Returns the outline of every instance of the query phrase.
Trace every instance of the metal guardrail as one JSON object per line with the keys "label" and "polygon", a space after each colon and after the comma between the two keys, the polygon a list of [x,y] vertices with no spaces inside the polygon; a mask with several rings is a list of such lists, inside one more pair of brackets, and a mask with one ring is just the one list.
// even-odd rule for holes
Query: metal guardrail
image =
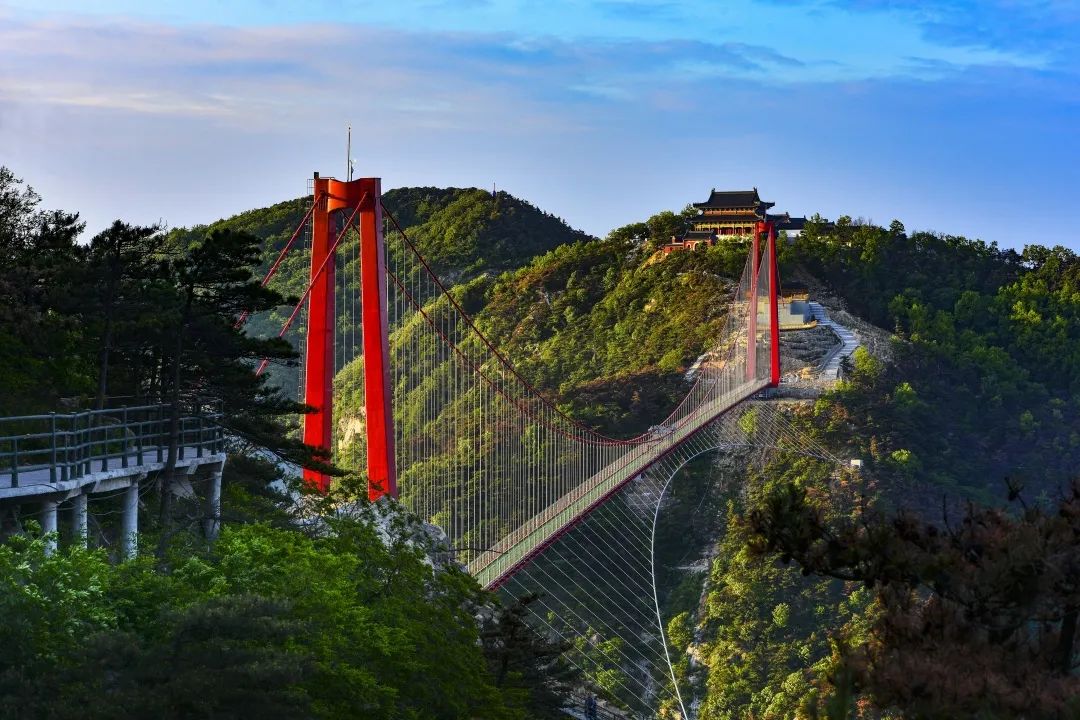
{"label": "metal guardrail", "polygon": [[[164,462],[169,444],[172,405],[156,404],[66,413],[54,413],[0,418],[0,474],[10,475],[10,488],[19,487],[19,476],[48,470],[50,483],[77,479],[92,472],[144,464],[150,456],[150,462]],[[219,422],[220,412],[218,406],[197,406],[180,418],[178,451],[180,460],[185,459],[185,453],[194,450],[196,457],[223,452],[224,432]]]}

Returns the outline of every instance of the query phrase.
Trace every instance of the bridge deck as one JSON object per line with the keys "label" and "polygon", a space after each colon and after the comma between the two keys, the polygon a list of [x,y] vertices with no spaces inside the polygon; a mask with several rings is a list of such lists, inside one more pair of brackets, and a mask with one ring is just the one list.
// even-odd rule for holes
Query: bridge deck
{"label": "bridge deck", "polygon": [[[144,448],[141,460],[136,452],[112,456],[95,461],[88,472],[61,481],[55,467],[36,467],[32,469],[20,469],[15,485],[12,471],[0,472],[0,502],[13,500],[28,501],[38,497],[88,488],[90,492],[115,489],[131,479],[162,470],[166,464],[163,458],[167,455],[167,447]],[[194,446],[182,447],[176,465],[178,470],[190,472],[201,466],[223,463],[227,455]]]}
{"label": "bridge deck", "polygon": [[674,426],[672,432],[652,442],[639,445],[589,478],[579,486],[531,518],[471,562],[467,568],[485,588],[495,588],[506,578],[623,485],[652,465],[717,417],[769,385],[768,380],[756,380],[700,406]]}
{"label": "bridge deck", "polygon": [[[167,460],[171,419],[171,406],[159,404],[77,412],[0,418],[0,501],[20,502],[35,499],[49,500],[76,491],[99,492],[125,486],[137,478],[164,469]],[[214,412],[195,412],[179,419],[177,468],[192,473],[197,467],[224,462],[224,434]]]}

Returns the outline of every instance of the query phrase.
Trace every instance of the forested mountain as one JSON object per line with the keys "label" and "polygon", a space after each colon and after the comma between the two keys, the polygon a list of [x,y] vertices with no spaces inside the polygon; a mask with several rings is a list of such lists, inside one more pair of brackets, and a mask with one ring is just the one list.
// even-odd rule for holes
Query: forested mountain
{"label": "forested mountain", "polygon": [[[452,280],[460,280],[484,272],[496,272],[521,266],[531,259],[561,245],[589,238],[583,233],[572,229],[559,219],[505,192],[493,193],[477,189],[419,187],[388,190],[382,197],[385,212],[397,221],[436,271]],[[310,206],[311,196],[278,203],[270,207],[251,210],[207,225],[173,231],[173,236],[196,237],[208,231],[223,229],[247,232],[263,241],[263,263],[267,266],[286,243]],[[300,295],[307,280],[307,255],[301,239],[300,252],[289,255],[280,275],[278,289],[286,294]],[[355,237],[346,240],[339,252],[343,257],[355,257],[349,250],[355,250]],[[386,232],[390,233],[393,227],[388,221]]]}
{"label": "forested mountain", "polygon": [[[733,279],[740,273],[749,247],[737,242],[704,253],[675,255],[663,263],[652,257],[652,248],[678,228],[681,216],[668,212],[619,229],[603,240],[594,239],[503,191],[496,195],[477,189],[400,188],[386,192],[383,204],[446,284],[469,301],[481,330],[495,341],[523,375],[581,419],[611,433],[634,435],[665,411],[681,392],[680,373],[720,332]],[[311,201],[301,198],[233,216],[204,227],[174,230],[170,235],[179,242],[207,231],[226,229],[251,233],[263,240],[262,265],[268,267],[298,225]],[[302,244],[287,256],[270,287],[287,297],[299,297],[307,282],[310,258]],[[246,327],[252,336],[273,336],[292,308],[284,306],[252,318]],[[362,367],[349,367],[338,384],[341,397],[355,397],[362,382]],[[295,369],[270,370],[289,396],[295,397]],[[343,258],[355,258],[357,237],[347,234],[338,253]],[[348,294],[357,292],[356,278],[340,268]],[[301,326],[298,322],[285,337],[297,348]],[[344,317],[338,327],[338,345],[347,344]],[[392,267],[399,243],[388,242],[388,262]],[[386,237],[396,233],[393,224],[387,223]]]}
{"label": "forested mountain", "polygon": [[[977,692],[979,672],[1005,684],[1046,683],[1039,717],[1061,713],[1071,680],[1061,680],[1062,665],[1019,659],[1034,639],[1026,622],[1053,617],[1042,647],[1073,659],[1072,641],[1052,632],[1071,632],[1072,580],[1032,586],[1006,618],[992,608],[973,613],[972,627],[1005,624],[995,665],[980,664],[954,691],[932,686],[933,672],[895,673],[880,665],[889,652],[913,662],[932,651],[924,640],[897,632],[896,624],[935,612],[923,589],[945,549],[929,552],[907,571],[908,594],[865,567],[892,567],[876,553],[913,553],[893,536],[912,521],[949,536],[949,523],[988,522],[965,502],[999,506],[1019,499],[1035,512],[1053,512],[1067,495],[1080,463],[1080,407],[1074,375],[1080,346],[1077,257],[1065,248],[1028,247],[1022,253],[959,237],[856,224],[843,217],[834,226],[812,221],[803,236],[782,247],[782,274],[824,286],[854,313],[895,334],[888,360],[859,351],[838,388],[791,412],[802,431],[841,457],[864,460],[863,475],[839,483],[844,492],[860,497],[866,512],[849,516],[827,503],[776,505],[786,493],[825,485],[835,493],[835,471],[807,459],[779,458],[763,472],[749,472],[736,490],[699,507],[725,507],[726,528],[699,608],[684,600],[687,585],[677,574],[667,577],[672,640],[703,660],[708,669],[696,675],[703,718],[779,717],[864,710],[867,718],[910,705],[912,718],[975,712],[1010,718],[1018,701],[1010,695]],[[667,411],[685,389],[680,373],[717,333],[731,285],[748,249],[735,243],[661,259],[651,251],[676,215],[670,214],[615,230],[607,239],[565,244],[499,276],[477,276],[462,284],[481,327],[527,377],[578,418],[607,432],[633,434]],[[859,547],[860,567],[835,567],[844,560],[803,555],[801,569],[780,562],[799,558],[799,542],[786,533],[807,522],[827,539],[830,524],[855,524],[877,540]],[[1007,544],[1045,522],[1033,514],[1016,518],[1007,511],[996,521]],[[1007,602],[1008,582],[981,578],[992,605]],[[995,557],[994,571],[1010,577],[1023,570],[1021,559]],[[916,702],[915,677],[927,684],[930,700]],[[940,647],[949,647],[948,623],[938,623]],[[361,374],[355,367],[340,388],[357,387]],[[879,655],[851,654],[864,643],[878,648]],[[943,591],[945,606],[972,602]],[[957,535],[955,544],[992,542]],[[971,568],[957,566],[948,572],[971,577]],[[978,648],[953,648],[975,658]],[[892,610],[901,596],[907,614]]]}
{"label": "forested mountain", "polygon": [[782,273],[820,281],[850,309],[895,333],[889,362],[857,350],[844,383],[792,414],[801,432],[843,458],[860,458],[865,465],[857,474],[808,457],[782,453],[746,476],[744,487],[730,498],[725,531],[698,616],[702,641],[692,650],[708,667],[698,678],[702,718],[786,717],[1071,718],[1078,712],[1077,602],[1080,577],[1076,483],[1080,469],[1080,400],[1074,376],[1080,343],[1080,260],[1068,249],[1030,246],[1019,252],[953,236],[906,232],[898,221],[886,228],[854,223],[844,217],[833,227],[815,222],[783,252]]}
{"label": "forested mountain", "polygon": [[[447,285],[459,284],[482,274],[491,274],[518,267],[558,246],[589,239],[584,233],[571,229],[564,222],[505,192],[495,194],[477,189],[420,187],[392,189],[383,195],[383,205],[388,218],[384,228],[387,236],[397,231],[389,218],[393,217]],[[266,271],[290,238],[310,205],[310,196],[280,203],[266,208],[251,210],[207,225],[173,231],[170,236],[179,243],[213,230],[227,229],[249,233],[262,240],[261,270]],[[309,278],[310,257],[305,236],[300,236],[269,287],[294,300],[302,294]],[[252,317],[247,324],[249,336],[274,337],[293,309],[290,304]],[[357,235],[349,231],[338,250],[339,273],[349,297],[358,293],[358,277],[344,263],[357,257]],[[296,397],[296,371],[272,366],[270,374],[288,397]],[[338,346],[343,347],[351,331],[339,311]],[[300,347],[301,318],[284,337],[295,347]],[[388,243],[388,262],[392,267],[401,244]]]}
{"label": "forested mountain", "polygon": [[[888,357],[857,351],[843,381],[816,399],[783,404],[790,423],[839,458],[863,460],[860,473],[789,452],[694,464],[665,511],[659,564],[669,636],[686,696],[699,700],[699,718],[1076,718],[1080,511],[1070,487],[1080,467],[1080,260],[1064,247],[1009,250],[962,238],[840,221],[832,225],[813,220],[799,239],[782,245],[782,275],[825,288],[852,312],[894,335]],[[520,608],[501,611],[501,621],[481,627],[472,611],[490,601],[463,572],[431,567],[411,540],[386,544],[364,519],[301,528],[278,484],[278,468],[254,455],[231,459],[226,474],[224,535],[215,545],[180,524],[183,514],[161,515],[152,494],[142,511],[159,552],[128,565],[110,564],[108,513],[93,550],[46,554],[43,541],[15,533],[0,545],[0,599],[10,620],[0,640],[1,717],[64,717],[103,696],[138,717],[241,716],[253,707],[264,717],[556,718],[561,682],[582,682],[551,658],[560,648],[547,638],[519,634]],[[291,347],[270,342],[308,276],[304,249],[289,257],[266,294],[254,287],[307,209],[304,197],[169,234],[120,224],[86,245],[77,215],[42,211],[38,199],[5,170],[0,175],[0,399],[5,412],[52,409],[65,397],[86,404],[115,395],[182,399],[207,390],[224,397],[243,437],[286,453],[295,377]],[[736,243],[662,258],[652,251],[683,219],[670,211],[592,239],[513,196],[476,190],[415,188],[389,191],[383,201],[438,273],[522,374],[576,418],[608,433],[633,435],[664,414],[685,390],[682,373],[716,335],[748,248]],[[363,367],[356,359],[344,367],[335,386],[346,412],[357,407]],[[196,270],[225,305],[192,298],[196,313],[181,314]],[[328,503],[353,503],[363,480],[350,471]],[[251,379],[250,367],[265,353],[277,358],[273,384]],[[242,299],[264,308],[240,334],[231,325]],[[713,547],[706,574],[681,569],[702,546]],[[346,469],[362,467],[362,448],[354,444],[337,456]],[[213,274],[214,258],[231,258],[233,273]],[[100,284],[103,269],[119,269],[116,285]],[[199,707],[178,704],[193,688]]]}
{"label": "forested mountain", "polygon": [[[201,530],[208,510],[189,491],[173,497],[167,480],[146,483],[140,495],[140,559],[119,564],[119,496],[103,495],[92,502],[89,551],[65,536],[54,553],[55,538],[42,538],[35,502],[2,507],[0,554],[0,718],[188,718],[526,718],[555,716],[576,675],[558,659],[559,646],[522,628],[514,605],[501,608],[456,566],[430,563],[437,550],[409,518],[392,515],[373,521],[358,479],[345,477],[328,498],[308,497],[267,458],[310,461],[287,431],[300,407],[252,371],[261,356],[285,365],[296,360],[290,345],[236,329],[241,311],[284,307],[285,297],[259,285],[263,267],[303,212],[301,200],[195,230],[162,231],[119,222],[85,243],[77,214],[42,210],[40,197],[5,168],[0,168],[0,409],[9,414],[167,401],[176,409],[215,403],[231,438],[221,513],[224,529],[215,542]],[[556,220],[514,200],[468,191],[418,192],[403,211],[427,216],[429,236],[459,239],[451,248],[497,266],[509,236],[490,218],[491,202],[470,222],[445,228],[432,220],[445,204],[491,201],[535,227],[563,230],[531,241],[541,249],[579,237]],[[302,283],[305,273],[283,274],[282,283]]]}
{"label": "forested mountain", "polygon": [[846,411],[830,418],[828,428],[837,443],[845,435],[849,448],[897,481],[914,480],[920,490],[948,489],[987,502],[1003,497],[1004,478],[1024,487],[1030,496],[1051,496],[1080,469],[1080,307],[1080,266],[1074,253],[1063,247],[1030,246],[1019,252],[957,237],[920,233],[908,236],[897,221],[889,228],[850,225],[844,218],[828,236],[812,223],[804,237],[786,249],[785,261],[791,269],[803,268],[833,288],[855,313],[896,332],[895,352],[889,365],[866,360],[853,381],[838,391]]}

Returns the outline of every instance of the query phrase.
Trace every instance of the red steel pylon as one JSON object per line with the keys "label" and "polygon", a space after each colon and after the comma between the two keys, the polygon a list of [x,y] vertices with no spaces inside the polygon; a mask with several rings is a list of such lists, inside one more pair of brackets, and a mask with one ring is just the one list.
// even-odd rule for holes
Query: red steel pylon
{"label": "red steel pylon", "polygon": [[751,270],[749,294],[751,308],[748,314],[747,352],[746,377],[750,380],[756,378],[757,366],[758,302],[760,266],[760,235],[767,234],[767,261],[769,304],[768,312],[770,339],[770,384],[775,388],[780,382],[779,311],[779,276],[777,258],[777,241],[774,221],[758,221],[752,238],[751,253]]}
{"label": "red steel pylon", "polygon": [[[303,442],[318,448],[324,460],[329,460],[333,431],[333,398],[335,319],[335,263],[327,256],[336,251],[334,223],[357,217],[360,239],[360,268],[368,479],[370,500],[386,495],[397,496],[393,424],[390,388],[385,245],[382,230],[381,180],[377,178],[364,178],[350,181],[322,178],[316,173],[314,177],[315,206],[311,217],[312,227],[309,318],[306,330],[306,366],[305,403],[316,409],[304,416]],[[329,487],[329,478],[325,473],[304,469],[304,481],[324,491]]]}
{"label": "red steel pylon", "polygon": [[770,369],[770,383],[772,387],[778,387],[780,380],[780,345],[779,304],[779,275],[777,259],[777,241],[774,223],[770,221],[766,223],[768,235],[770,323],[770,344],[771,354]]}

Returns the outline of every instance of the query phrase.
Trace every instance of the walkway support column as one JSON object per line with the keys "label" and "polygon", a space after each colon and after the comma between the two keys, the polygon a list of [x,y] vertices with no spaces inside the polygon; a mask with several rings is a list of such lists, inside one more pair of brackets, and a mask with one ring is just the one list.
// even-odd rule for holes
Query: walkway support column
{"label": "walkway support column", "polygon": [[45,551],[47,555],[53,554],[57,548],[57,542],[56,535],[58,528],[57,515],[58,517],[58,503],[54,500],[46,500],[42,502],[41,511],[41,520],[42,532],[47,538],[45,542]]}
{"label": "walkway support column", "polygon": [[80,547],[86,548],[88,541],[88,496],[82,492],[73,498],[73,512],[72,525],[74,538]]}
{"label": "walkway support column", "polygon": [[207,486],[205,500],[203,528],[206,539],[212,542],[217,539],[220,529],[220,518],[222,479],[222,470],[212,472],[207,482]]}
{"label": "walkway support column", "polygon": [[[121,532],[121,557],[126,560],[133,559],[137,556],[138,542],[138,515],[139,483],[136,477],[124,492]],[[164,492],[170,492],[167,488]]]}
{"label": "walkway support column", "polygon": [[778,269],[775,225],[770,220],[767,224],[768,234],[769,292],[770,326],[771,338],[770,383],[772,387],[778,387],[780,380],[780,332],[778,308],[779,304],[779,274]]}
{"label": "walkway support column", "polygon": [[[339,233],[347,230],[336,226],[355,215],[360,238],[360,267],[368,480],[370,500],[376,500],[384,495],[397,496],[394,438],[391,398],[387,308],[387,281],[381,198],[381,179],[365,178],[347,182],[316,176],[314,184],[314,197],[321,198],[312,215],[312,252],[310,308],[307,332],[305,403],[316,409],[304,417],[304,442],[316,448],[323,459],[329,461],[333,431],[333,396],[335,322],[333,260],[326,261]],[[325,492],[329,486],[329,475],[306,469],[304,475],[306,483]]]}

